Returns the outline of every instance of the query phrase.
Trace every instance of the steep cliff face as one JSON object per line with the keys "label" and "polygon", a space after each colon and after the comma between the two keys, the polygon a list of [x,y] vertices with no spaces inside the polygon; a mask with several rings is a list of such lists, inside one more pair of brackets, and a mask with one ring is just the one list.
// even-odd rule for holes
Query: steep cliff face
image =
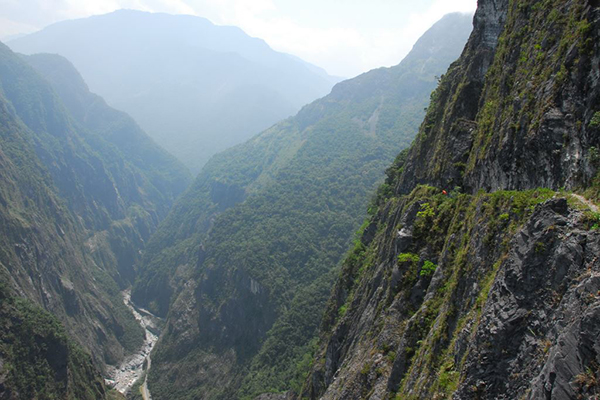
{"label": "steep cliff face", "polygon": [[452,65],[436,90],[419,134],[410,150],[400,156],[389,170],[386,184],[395,188],[393,194],[378,196],[378,208],[345,262],[322,323],[319,347],[310,375],[304,385],[302,397],[331,399],[452,398],[459,399],[538,398],[559,399],[590,398],[598,395],[599,325],[598,275],[600,271],[598,209],[587,197],[597,201],[597,151],[600,122],[599,74],[600,10],[596,1],[508,1],[480,0],[473,33],[460,59]]}
{"label": "steep cliff face", "polygon": [[0,313],[0,398],[8,400],[41,398],[39,399],[73,399],[90,400],[107,398],[107,394],[102,377],[93,364],[89,355],[69,339],[64,329],[55,317],[24,299],[15,297],[7,285],[7,280],[4,271],[0,271]]}
{"label": "steep cliff face", "polygon": [[[106,207],[103,198],[86,191],[86,185],[97,184],[94,176],[70,178],[69,186],[73,186],[71,181],[76,178],[84,188],[79,199],[64,194],[73,209],[80,210],[84,206],[78,202],[84,202],[88,205],[95,203],[104,208],[106,220],[88,212],[79,214],[84,220],[89,233],[88,246],[97,262],[113,270],[113,276],[122,284],[133,283],[136,273],[133,268],[141,259],[140,255],[151,235],[167,214],[176,199],[187,187],[192,179],[189,172],[172,156],[152,141],[127,114],[109,107],[101,97],[91,93],[76,69],[65,59],[57,55],[39,54],[22,58],[48,81],[71,117],[76,121],[87,145],[100,155],[100,160],[110,177],[119,199],[117,208]],[[81,156],[86,152],[78,147],[77,154]],[[61,170],[54,173],[60,177],[65,173]],[[65,167],[74,169],[74,165],[69,164]],[[75,175],[81,172],[76,170]]]}
{"label": "steep cliff face", "polygon": [[[138,168],[142,176],[132,181],[144,188],[134,192],[132,188],[123,195],[131,198],[154,210],[160,219],[165,217],[173,202],[187,187],[191,180],[191,175],[177,159],[155,143],[135,122],[129,115],[110,107],[103,98],[91,92],[80,74],[68,60],[60,56],[52,54],[36,54],[23,57],[26,62],[48,81],[71,116],[85,128],[99,136],[118,150],[134,168]],[[126,180],[121,178],[123,182],[123,187]]]}
{"label": "steep cliff face", "polygon": [[407,193],[418,183],[427,183],[442,187],[462,186],[469,191],[530,188],[535,186],[575,188],[590,185],[594,175],[593,154],[598,145],[597,124],[591,123],[598,110],[598,44],[596,40],[596,5],[592,2],[549,1],[512,3],[498,1],[482,2],[475,19],[475,29],[463,56],[448,72],[436,94],[435,106],[427,115],[418,144],[414,147],[399,184],[400,193]]}
{"label": "steep cliff face", "polygon": [[409,56],[396,67],[378,69],[337,85],[330,95],[307,106],[296,116],[278,124],[246,143],[213,158],[152,239],[144,258],[144,268],[134,290],[135,300],[163,314],[168,312],[168,324],[154,354],[149,383],[154,398],[252,398],[261,393],[290,389],[299,390],[308,368],[318,324],[335,275],[334,270],[365,216],[370,196],[397,152],[409,145],[417,131],[436,79],[459,54],[472,27],[472,16],[455,14],[445,17],[420,39]]}
{"label": "steep cliff face", "polygon": [[[143,331],[123,303],[119,292],[133,279],[133,264],[144,244],[181,188],[175,178],[185,181],[185,173],[180,174],[177,165],[170,169],[170,157],[154,146],[132,122],[97,99],[97,107],[87,109],[87,118],[103,121],[88,128],[72,117],[51,84],[24,61],[5,46],[0,44],[0,222],[0,269],[17,295],[37,304],[57,317],[71,337],[92,354],[99,367],[118,362],[125,355],[136,350],[143,340]],[[167,173],[163,179],[150,169],[144,170],[140,159],[147,152]],[[71,91],[82,99],[91,96],[81,85]],[[48,65],[47,72],[65,73],[58,64],[54,70]],[[132,151],[130,142],[139,139],[140,146]],[[72,83],[77,84],[78,75],[66,74],[73,77]],[[167,176],[172,170],[174,177]]]}
{"label": "steep cliff face", "polygon": [[[2,145],[1,204],[1,253],[0,266],[11,285],[19,295],[40,305],[58,317],[72,335],[94,352],[98,360],[115,362],[124,355],[126,343],[132,346],[131,351],[141,339],[141,333],[135,329],[135,321],[127,316],[127,310],[118,303],[118,287],[106,272],[96,266],[85,251],[83,230],[56,194],[51,177],[35,154],[27,128],[17,119],[8,102],[1,98],[0,121]],[[116,297],[114,304],[110,296]]]}

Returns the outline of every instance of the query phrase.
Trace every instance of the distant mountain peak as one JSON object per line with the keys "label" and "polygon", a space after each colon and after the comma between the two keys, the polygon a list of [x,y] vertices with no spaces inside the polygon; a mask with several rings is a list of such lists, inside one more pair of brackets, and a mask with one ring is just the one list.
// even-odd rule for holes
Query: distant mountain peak
{"label": "distant mountain peak", "polygon": [[26,54],[43,53],[57,53],[69,59],[81,73],[91,90],[105,98],[110,105],[127,112],[160,144],[186,164],[193,172],[197,172],[212,155],[233,145],[240,143],[280,120],[295,113],[305,104],[327,94],[339,79],[331,76],[321,69],[290,55],[274,51],[264,40],[250,36],[238,27],[216,25],[201,16],[175,15],[123,9],[107,14],[56,23],[36,33],[12,41],[8,44],[16,51]]}

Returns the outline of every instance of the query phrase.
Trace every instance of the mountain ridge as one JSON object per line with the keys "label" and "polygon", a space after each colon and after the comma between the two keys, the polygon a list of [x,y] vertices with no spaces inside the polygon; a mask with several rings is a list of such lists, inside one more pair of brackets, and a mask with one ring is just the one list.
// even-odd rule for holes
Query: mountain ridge
{"label": "mountain ridge", "polygon": [[[2,230],[0,249],[0,272],[8,285],[3,298],[19,306],[3,310],[2,318],[19,318],[23,315],[39,316],[49,328],[62,323],[64,328],[48,330],[49,337],[34,331],[31,338],[22,337],[31,326],[24,324],[22,329],[14,329],[9,323],[0,338],[1,358],[10,362],[0,362],[1,376],[10,377],[3,387],[11,396],[31,383],[31,396],[62,392],[61,396],[91,398],[115,394],[105,388],[100,375],[108,364],[115,364],[142,345],[144,332],[121,300],[121,292],[134,278],[136,260],[145,243],[189,178],[184,167],[150,140],[128,116],[108,107],[99,97],[92,95],[70,64],[57,56],[21,57],[0,43],[0,155],[2,167],[0,177],[0,215]],[[37,385],[35,373],[47,372],[46,363],[58,372],[59,386]],[[82,99],[91,99],[93,107],[83,108],[88,119],[79,120],[68,111]],[[21,343],[23,351],[31,351],[31,358],[19,360],[22,370],[14,372],[15,343]],[[35,339],[57,348],[53,356],[46,354],[29,339]],[[75,84],[59,93],[51,86],[62,80]],[[150,155],[161,174],[143,164],[143,155]],[[90,377],[90,382],[71,382],[80,374]],[[56,72],[53,83],[43,77]],[[66,363],[54,366],[52,356]],[[35,60],[38,71],[25,62]],[[76,100],[68,106],[61,99],[70,100]],[[82,392],[74,396],[70,388]],[[85,352],[91,354],[93,363],[89,361]],[[63,379],[64,372],[72,378]]]}
{"label": "mountain ridge", "polygon": [[57,53],[69,59],[82,74],[92,90],[107,100],[109,104],[128,113],[160,144],[183,161],[194,173],[198,172],[210,156],[242,141],[297,111],[303,105],[328,93],[336,80],[319,69],[286,54],[274,51],[262,39],[252,38],[236,27],[218,26],[200,17],[128,11],[124,10],[85,19],[60,22],[33,34],[11,41],[10,45],[17,51],[24,53]]}

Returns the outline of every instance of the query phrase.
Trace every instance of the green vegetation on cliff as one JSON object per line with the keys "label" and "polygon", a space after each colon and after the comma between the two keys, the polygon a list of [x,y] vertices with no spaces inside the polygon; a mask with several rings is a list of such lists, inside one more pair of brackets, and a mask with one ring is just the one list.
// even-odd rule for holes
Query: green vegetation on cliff
{"label": "green vegetation on cliff", "polygon": [[366,206],[385,169],[399,151],[408,146],[417,130],[438,75],[457,57],[471,28],[471,16],[452,15],[444,18],[420,39],[410,54],[396,67],[378,69],[337,85],[330,95],[307,106],[296,116],[278,124],[247,142],[214,157],[163,223],[148,245],[141,274],[133,293],[134,300],[169,318],[163,337],[157,347],[149,377],[150,389],[154,398],[252,398],[261,393],[299,389],[309,368],[319,322],[335,276],[335,268],[365,216]]}
{"label": "green vegetation on cliff", "polygon": [[[545,189],[525,191],[501,191],[471,195],[456,192],[450,195],[443,194],[441,189],[419,185],[413,192],[401,198],[378,198],[380,207],[371,219],[362,236],[344,262],[340,277],[323,319],[321,344],[313,370],[329,372],[341,367],[339,358],[333,357],[333,365],[325,366],[325,346],[342,332],[353,331],[352,323],[362,326],[359,342],[343,350],[350,358],[370,348],[369,361],[361,364],[362,378],[346,373],[347,384],[363,379],[363,390],[368,392],[384,380],[391,392],[398,392],[398,400],[412,393],[420,393],[408,398],[450,398],[457,386],[463,364],[456,362],[455,343],[461,338],[465,326],[475,327],[480,321],[481,312],[500,264],[506,258],[510,240],[534,212],[535,206],[555,196],[553,191]],[[332,385],[342,398],[355,398],[357,392],[345,391],[343,380]],[[322,394],[310,385],[303,394],[316,399]],[[391,232],[402,232],[403,240],[397,241]],[[379,290],[374,292],[368,288],[376,281]],[[466,281],[475,283],[475,289],[464,287]],[[395,256],[394,248],[403,252]],[[397,371],[398,364],[407,369]]]}
{"label": "green vegetation on cliff", "polygon": [[[72,339],[92,354],[99,368],[119,362],[125,355],[137,350],[143,341],[143,331],[124,304],[120,293],[133,278],[134,264],[147,239],[166,213],[177,194],[184,189],[188,174],[174,159],[158,147],[126,116],[109,108],[102,100],[89,93],[78,75],[66,61],[55,56],[33,57],[52,83],[5,46],[0,44],[0,269],[8,284],[18,295],[45,309],[58,319]],[[77,104],[85,110],[85,119],[73,116]],[[53,88],[52,84],[61,85],[63,98]]]}
{"label": "green vegetation on cliff", "polygon": [[[46,162],[67,203],[84,221],[89,233],[92,252],[97,262],[112,270],[111,274],[122,286],[133,282],[135,275],[134,266],[139,260],[140,252],[160,221],[166,216],[176,198],[185,190],[191,179],[187,170],[172,156],[153,142],[128,115],[109,107],[103,99],[90,92],[79,74],[67,60],[57,55],[41,54],[22,58],[46,79],[60,99],[49,100],[63,104],[72,122],[66,126],[54,128],[75,131],[75,140],[81,142],[72,147],[73,157],[64,159],[65,166],[57,170],[53,167],[64,151],[57,142],[46,152],[53,155]],[[107,185],[102,191],[96,188],[103,182]],[[36,81],[31,75],[27,80],[28,85]],[[81,164],[82,159],[86,159],[91,168]],[[44,137],[38,129],[37,134]]]}
{"label": "green vegetation on cliff", "polygon": [[71,340],[57,319],[47,312],[25,299],[15,297],[8,288],[6,276],[2,273],[0,283],[0,396],[7,400],[26,399],[52,400],[50,399],[87,400],[104,399],[106,395],[103,378],[93,364],[90,356]]}
{"label": "green vegetation on cliff", "polygon": [[598,345],[600,322],[598,282],[600,239],[596,227],[595,205],[569,190],[593,197],[599,166],[595,161],[599,140],[594,119],[600,103],[597,69],[600,50],[597,2],[578,0],[561,1],[479,0],[473,33],[460,59],[449,68],[434,95],[420,132],[409,151],[399,156],[388,172],[388,178],[371,207],[373,214],[356,245],[344,263],[322,323],[318,349],[301,397],[320,399],[389,398],[402,399],[588,398],[599,391],[592,382],[597,376],[598,354],[589,347]]}

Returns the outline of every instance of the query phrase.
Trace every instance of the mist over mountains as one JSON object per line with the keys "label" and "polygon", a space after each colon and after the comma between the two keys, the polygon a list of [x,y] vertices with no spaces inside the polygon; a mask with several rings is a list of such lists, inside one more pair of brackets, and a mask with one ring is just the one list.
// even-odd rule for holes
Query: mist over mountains
{"label": "mist over mountains", "polygon": [[384,171],[400,151],[409,146],[425,113],[436,80],[459,55],[472,28],[472,15],[455,13],[443,17],[419,39],[408,56],[394,67],[376,69],[336,85],[330,94],[304,107],[298,114],[275,125],[246,142],[213,157],[179,201],[147,246],[132,295],[136,303],[167,319],[166,329],[156,351],[147,381],[154,397],[168,399],[190,398],[249,399],[270,390],[299,390],[308,367],[302,360],[311,356],[319,322],[337,272],[337,266],[366,214],[372,194],[382,181]]}
{"label": "mist over mountains", "polygon": [[99,97],[90,92],[68,60],[56,55],[19,56],[0,43],[0,246],[1,308],[0,358],[2,362],[2,397],[7,398],[37,398],[44,395],[62,398],[97,398],[106,392],[100,373],[137,350],[144,340],[144,332],[123,302],[120,292],[135,281],[137,261],[146,241],[169,211],[173,202],[188,185],[190,177],[185,167],[148,137],[129,116],[111,108]]}
{"label": "mist over mountains", "polygon": [[203,18],[181,15],[155,14],[130,10],[121,10],[109,14],[56,23],[38,32],[10,41],[9,45],[15,51],[26,54],[41,53],[56,53],[69,59],[82,75],[92,91],[104,97],[111,106],[129,113],[152,138],[182,161],[196,174],[212,155],[249,138],[283,118],[292,115],[309,102],[328,93],[339,78],[329,76],[325,71],[293,56],[273,51],[263,40],[250,37],[237,27],[217,26]]}
{"label": "mist over mountains", "polygon": [[0,400],[307,400],[397,400],[598,399],[600,390],[600,3],[595,0],[479,0],[475,15],[449,13],[430,28],[397,66],[378,68],[342,82],[294,56],[278,53],[234,27],[217,27],[203,18],[126,11],[59,23],[12,42],[24,55],[0,43]]}

